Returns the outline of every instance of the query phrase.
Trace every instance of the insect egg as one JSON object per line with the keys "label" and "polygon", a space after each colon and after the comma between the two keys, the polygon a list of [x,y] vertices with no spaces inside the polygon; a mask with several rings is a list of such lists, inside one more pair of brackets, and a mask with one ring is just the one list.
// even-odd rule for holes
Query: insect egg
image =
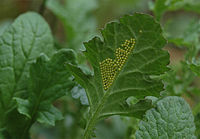
{"label": "insect egg", "polygon": [[134,47],[135,43],[135,39],[133,38],[129,39],[131,40],[125,40],[123,44],[121,44],[121,47],[123,48],[117,48],[115,51],[115,56],[116,58],[114,60],[110,58],[108,58],[104,60],[101,62],[99,62],[100,68],[102,79],[104,90],[107,90],[112,84],[117,73],[122,70],[122,68],[126,61],[129,55]]}

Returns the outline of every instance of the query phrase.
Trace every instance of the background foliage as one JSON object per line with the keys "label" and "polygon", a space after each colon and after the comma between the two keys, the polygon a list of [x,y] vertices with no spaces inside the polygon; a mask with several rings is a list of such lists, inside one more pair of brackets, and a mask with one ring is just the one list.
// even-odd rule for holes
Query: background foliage
{"label": "background foliage", "polygon": [[[95,35],[101,36],[99,32],[100,28],[104,27],[105,23],[118,19],[125,14],[131,14],[134,12],[144,12],[153,15],[161,25],[164,31],[164,36],[167,38],[168,42],[164,49],[168,50],[170,54],[170,68],[173,69],[169,71],[161,77],[164,81],[165,87],[165,91],[162,92],[162,96],[167,96],[171,95],[176,96],[182,96],[189,104],[195,117],[196,131],[197,138],[200,137],[200,81],[198,76],[200,76],[200,61],[199,57],[200,41],[200,4],[199,0],[116,0],[43,0],[1,0],[0,5],[0,35],[2,35],[6,27],[12,23],[13,19],[22,13],[32,10],[41,13],[50,25],[54,39],[55,49],[70,48],[76,52],[77,63],[86,75],[93,75],[92,68],[80,50],[84,50],[83,42],[90,40]],[[88,111],[88,101],[84,89],[79,85],[77,83],[71,91],[67,91],[65,96],[55,102],[54,106],[61,110],[64,116],[63,120],[56,122],[56,126],[43,126],[37,123],[31,128],[31,134],[32,138],[37,139],[80,139],[83,133],[87,118],[84,111]],[[131,139],[135,138],[135,132],[138,128],[139,119],[134,118],[122,117],[118,116],[114,116],[99,122],[97,126],[95,132],[98,139]],[[135,104],[134,99],[129,99],[128,104]]]}

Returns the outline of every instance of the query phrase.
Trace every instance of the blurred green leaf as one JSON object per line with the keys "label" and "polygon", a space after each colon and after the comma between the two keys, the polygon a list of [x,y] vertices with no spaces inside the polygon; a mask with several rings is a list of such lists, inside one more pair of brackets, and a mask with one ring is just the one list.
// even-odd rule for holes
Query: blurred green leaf
{"label": "blurred green leaf", "polygon": [[196,53],[192,54],[191,55],[195,56],[198,51],[199,51],[200,47],[200,38],[199,40],[200,32],[200,21],[193,21],[189,24],[188,24],[186,28],[183,29],[185,29],[182,34],[181,34],[179,38],[174,38],[171,36],[167,37],[169,38],[169,42],[171,42],[177,45],[178,46],[185,46],[189,48],[187,49],[192,49],[192,47],[195,47],[196,49]]}
{"label": "blurred green leaf", "polygon": [[[54,54],[52,58],[49,61],[48,58],[44,55],[42,55],[38,58],[37,58],[36,62],[31,64],[30,69],[30,78],[28,90],[29,90],[28,99],[15,98],[15,99],[17,103],[19,113],[26,115],[29,120],[28,119],[29,124],[26,124],[25,129],[25,130],[29,130],[29,129],[34,122],[37,121],[42,124],[55,125],[55,121],[58,120],[62,119],[62,115],[52,104],[55,100],[66,94],[66,92],[70,90],[74,86],[73,82],[69,80],[70,75],[66,68],[65,62],[75,63],[73,62],[75,61],[73,51],[69,50],[61,49],[61,50]],[[20,138],[24,138],[23,133]]]}
{"label": "blurred green leaf", "polygon": [[196,129],[196,133],[197,139],[199,139],[200,137],[200,113],[197,113],[195,116],[195,121]]}
{"label": "blurred green leaf", "polygon": [[96,127],[96,132],[95,130],[97,137],[94,139],[124,139],[124,137],[126,133],[127,128],[127,124],[123,118],[124,117],[117,116],[113,116],[109,118],[100,122]]}
{"label": "blurred green leaf", "polygon": [[[1,73],[1,84],[4,84],[4,86],[1,86],[1,100],[5,107],[9,108],[9,105],[11,108],[12,100],[12,96],[18,96],[26,92],[26,82],[28,78],[29,70],[30,63],[34,61],[41,53],[45,53],[49,56],[51,56],[54,50],[53,47],[53,41],[49,27],[42,17],[38,14],[29,12],[18,17],[12,25],[5,31],[1,37],[0,42],[0,52],[1,70],[0,75]],[[5,95],[9,93],[11,95]]]}
{"label": "blurred green leaf", "polygon": [[[11,120],[7,117],[12,117],[12,110],[16,108],[15,102],[12,97],[21,97],[23,98],[27,96],[27,86],[29,75],[29,69],[30,65],[41,53],[45,53],[46,55],[51,56],[54,50],[53,47],[53,40],[50,29],[48,25],[42,17],[36,13],[30,12],[21,15],[7,28],[1,36],[0,39],[0,85],[1,83],[0,90],[0,128],[8,125],[17,122],[21,120],[17,118],[17,113],[15,118]],[[18,132],[16,132],[19,136],[23,132],[22,128],[18,128]],[[18,124],[19,127],[23,125]]]}
{"label": "blurred green leaf", "polygon": [[135,133],[138,129],[138,125],[140,120],[136,118],[132,117],[123,117],[123,118],[125,122],[128,127],[126,128],[128,128],[126,132],[126,137],[124,138],[129,139],[135,139]]}
{"label": "blurred green leaf", "polygon": [[9,26],[12,22],[10,20],[6,20],[2,22],[0,22],[0,37],[6,29],[8,26],[9,28]]}
{"label": "blurred green leaf", "polygon": [[199,13],[200,13],[200,2],[197,0],[156,0],[154,6],[152,6],[153,4],[151,3],[151,7],[149,8],[153,9],[153,11],[155,15],[157,20],[159,21],[165,12],[170,11],[175,11],[180,9],[184,9],[188,11],[193,11]]}
{"label": "blurred green leaf", "polygon": [[200,65],[194,64],[190,64],[190,66],[191,70],[199,76],[200,76]]}
{"label": "blurred green leaf", "polygon": [[166,96],[167,95],[174,95],[179,96],[186,93],[192,91],[190,90],[191,85],[195,78],[195,76],[193,72],[191,72],[190,68],[188,66],[185,62],[181,62],[180,68],[179,68],[175,70],[175,69],[165,73],[165,75],[161,77],[163,80],[165,87],[164,86],[165,90],[162,93],[162,95]]}
{"label": "blurred green leaf", "polygon": [[92,38],[96,31],[96,21],[92,13],[97,7],[97,1],[95,0],[65,0],[63,4],[59,3],[59,1],[57,0],[47,0],[47,8],[48,8],[60,19],[64,26],[66,36],[67,46],[75,50],[84,49],[83,42]]}
{"label": "blurred green leaf", "polygon": [[74,63],[75,60],[72,51],[63,49],[58,52],[54,54],[50,61],[46,59],[48,58],[44,55],[41,55],[36,61],[36,63],[31,64],[30,71],[29,95],[29,96],[28,100],[24,100],[19,98],[15,98],[17,102],[18,106],[18,111],[22,114],[26,115],[29,119],[35,118],[38,122],[47,124],[52,125],[54,125],[56,118],[60,119],[61,116],[57,115],[57,118],[54,114],[58,113],[59,114],[55,107],[52,106],[51,103],[61,96],[65,95],[66,92],[71,90],[71,89],[74,85],[72,81],[69,80],[70,75],[65,66],[65,62],[70,62]]}

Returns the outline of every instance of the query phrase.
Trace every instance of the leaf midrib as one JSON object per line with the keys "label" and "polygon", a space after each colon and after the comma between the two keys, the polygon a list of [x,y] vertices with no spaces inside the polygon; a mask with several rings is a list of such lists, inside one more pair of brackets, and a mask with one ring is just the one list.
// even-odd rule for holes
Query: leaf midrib
{"label": "leaf midrib", "polygon": [[[35,44],[35,42],[37,35],[36,37],[36,33],[37,32],[33,31],[33,28],[31,22],[30,22],[33,35],[33,39],[31,43],[31,46],[28,52],[27,56],[25,56],[25,61],[23,63],[23,67],[17,79],[16,80],[16,75],[14,74],[15,80],[15,82],[13,90],[10,98],[12,99],[16,91],[17,87],[17,85],[21,79],[25,69],[26,65],[30,59],[29,58],[32,52],[34,44]],[[12,44],[13,60],[13,64],[16,63],[15,62],[15,56],[13,48],[14,44],[13,42],[15,41],[13,40],[12,39]],[[6,108],[9,109],[5,112],[7,113],[8,110],[12,107],[12,103],[10,103],[10,105]],[[36,30],[38,30],[38,22],[36,25]],[[14,64],[13,67],[13,69],[14,73],[15,73],[15,71]],[[13,32],[12,35],[14,35],[14,34]],[[12,28],[13,30],[15,29],[13,28]],[[14,39],[14,36],[12,38]]]}
{"label": "leaf midrib", "polygon": [[[103,108],[105,103],[106,103],[107,98],[110,96],[110,92],[112,92],[109,90],[112,90],[115,83],[117,79],[116,79],[120,74],[123,70],[123,69],[127,63],[128,60],[132,55],[134,48],[131,53],[128,57],[127,61],[126,62],[123,66],[121,71],[118,72],[112,84],[104,94],[102,98],[99,102],[97,106],[96,108],[95,106],[95,110],[94,113],[91,118],[90,118],[88,123],[85,129],[84,137],[85,139],[89,138],[90,134],[90,131],[91,133],[93,127],[94,127],[95,122],[99,117],[99,115]],[[101,83],[102,81],[101,73],[100,71],[98,77],[99,75],[101,79]],[[96,85],[95,88],[96,90]],[[96,92],[98,93],[97,90]],[[104,90],[103,88],[102,90]]]}
{"label": "leaf midrib", "polygon": [[37,102],[34,106],[33,110],[30,116],[31,118],[28,123],[27,125],[26,123],[25,129],[21,137],[22,137],[22,139],[26,136],[26,134],[32,125],[33,121],[34,122],[36,114],[37,114],[37,109],[38,109],[41,102],[41,100],[43,96],[45,91],[48,87],[49,82],[51,82],[51,78],[49,75],[47,82],[47,86],[43,88],[40,92],[40,94],[37,100]]}
{"label": "leaf midrib", "polygon": [[109,96],[109,92],[107,91],[99,102],[94,112],[94,113],[89,120],[87,125],[85,129],[84,135],[84,139],[88,139],[90,137],[90,133],[92,130],[95,124],[97,119],[98,119],[99,113],[101,112],[106,101]]}

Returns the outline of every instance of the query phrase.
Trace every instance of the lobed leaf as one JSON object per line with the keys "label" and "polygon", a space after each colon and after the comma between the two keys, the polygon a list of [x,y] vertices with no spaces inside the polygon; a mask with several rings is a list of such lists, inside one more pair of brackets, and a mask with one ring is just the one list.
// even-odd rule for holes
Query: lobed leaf
{"label": "lobed leaf", "polygon": [[[150,78],[153,76],[162,74],[168,70],[167,66],[169,63],[169,54],[165,51],[162,50],[166,42],[162,35],[162,31],[160,25],[154,21],[152,17],[148,15],[136,13],[132,16],[125,16],[118,22],[114,22],[109,24],[101,31],[104,41],[97,37],[94,38],[85,44],[86,49],[85,54],[92,66],[94,71],[94,76],[86,75],[76,66],[69,64],[68,67],[80,85],[85,88],[90,106],[90,114],[91,118],[88,122],[85,132],[85,138],[88,138],[97,120],[109,116],[118,114],[119,115],[133,115],[137,116],[137,112],[143,109],[148,109],[152,105],[142,105],[145,107],[141,107],[132,109],[127,105],[126,100],[128,97],[133,96],[139,100],[142,100],[146,96],[159,96],[161,91],[163,90],[163,85],[161,81]],[[115,66],[115,65],[117,65],[117,70]]]}
{"label": "lobed leaf", "polygon": [[52,107],[52,102],[64,95],[68,91],[69,91],[73,88],[74,84],[74,83],[70,81],[69,77],[71,76],[69,72],[66,70],[66,66],[65,62],[75,63],[74,55],[73,51],[63,49],[54,54],[50,61],[46,59],[48,58],[44,55],[42,55],[37,59],[36,63],[33,63],[30,68],[29,96],[27,100],[23,99],[15,98],[17,102],[18,106],[18,111],[22,114],[26,115],[29,118],[45,124],[54,125],[56,120],[58,120],[62,117],[59,111],[53,106]]}

